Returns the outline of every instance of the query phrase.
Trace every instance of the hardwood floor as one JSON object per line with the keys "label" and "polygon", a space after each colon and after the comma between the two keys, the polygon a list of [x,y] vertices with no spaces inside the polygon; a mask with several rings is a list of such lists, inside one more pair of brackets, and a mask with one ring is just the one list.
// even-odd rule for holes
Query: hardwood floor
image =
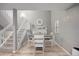
{"label": "hardwood floor", "polygon": [[[15,53],[16,54],[10,53],[0,52],[0,55],[5,56],[34,56],[34,50],[33,47],[28,47],[26,43],[24,46],[25,47],[23,47]],[[64,49],[62,49],[55,44],[54,46],[50,47],[48,47],[48,50],[45,50],[44,55],[45,56],[68,56],[68,54],[64,51],[62,50]],[[42,56],[40,55],[44,56],[41,54],[35,54],[37,56]]]}

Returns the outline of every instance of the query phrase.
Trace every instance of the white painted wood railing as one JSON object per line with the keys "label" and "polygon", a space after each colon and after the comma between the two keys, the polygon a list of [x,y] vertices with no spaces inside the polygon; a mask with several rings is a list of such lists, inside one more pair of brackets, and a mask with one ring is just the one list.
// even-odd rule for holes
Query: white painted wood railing
{"label": "white painted wood railing", "polygon": [[[18,45],[17,46],[18,47],[18,50],[21,47],[21,44],[26,34],[26,29],[27,27],[26,27],[26,20],[24,20],[18,29],[17,31],[17,43]],[[0,48],[3,47],[4,44],[8,41],[8,39],[10,39],[11,36],[13,36],[14,33],[13,29],[12,31],[10,31],[10,32],[6,38],[5,37],[1,38],[4,41],[2,43],[0,46]],[[3,37],[8,28],[8,29],[13,26],[12,24],[8,25],[7,27],[0,31],[0,35],[2,35],[3,34]],[[22,32],[21,31],[22,31]],[[21,33],[20,33],[21,32]],[[19,36],[19,37],[18,36]],[[13,39],[14,39],[14,38]],[[5,48],[6,48],[6,47]]]}
{"label": "white painted wood railing", "polygon": [[[17,37],[18,43],[17,41],[18,45],[18,49],[21,47],[22,43],[23,40],[26,34],[26,27],[27,29],[26,24],[26,20],[24,20],[22,24],[19,28],[17,32]],[[21,31],[22,31],[22,32],[21,33]],[[19,37],[18,38],[18,36],[19,36]]]}
{"label": "white painted wood railing", "polygon": [[0,30],[0,34],[4,33],[6,30],[12,26],[12,24],[10,24],[7,26],[2,30]]}
{"label": "white painted wood railing", "polygon": [[[12,36],[13,32],[12,30],[5,39],[4,35],[8,28],[9,29],[12,25],[13,24],[9,24],[7,27],[0,31],[0,35],[3,37],[0,38],[1,41],[2,38],[3,41],[1,45],[0,44],[0,48],[3,47],[3,46],[10,37]],[[4,36],[2,36],[2,35],[3,35]]]}
{"label": "white painted wood railing", "polygon": [[8,36],[0,46],[1,47],[5,44],[8,39],[12,36],[13,32],[10,32],[10,34]]}

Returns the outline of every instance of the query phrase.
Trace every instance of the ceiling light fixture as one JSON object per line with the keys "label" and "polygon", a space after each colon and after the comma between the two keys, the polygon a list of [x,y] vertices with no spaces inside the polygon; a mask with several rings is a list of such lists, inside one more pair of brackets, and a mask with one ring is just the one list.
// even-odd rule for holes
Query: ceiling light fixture
{"label": "ceiling light fixture", "polygon": [[26,15],[22,12],[20,15],[21,18],[26,18]]}

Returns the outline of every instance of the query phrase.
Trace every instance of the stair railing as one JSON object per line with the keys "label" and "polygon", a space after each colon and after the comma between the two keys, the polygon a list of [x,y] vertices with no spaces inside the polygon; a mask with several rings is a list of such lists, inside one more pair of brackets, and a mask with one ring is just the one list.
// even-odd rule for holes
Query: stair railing
{"label": "stair railing", "polygon": [[5,44],[8,39],[12,36],[13,32],[11,32],[6,39],[5,41],[4,39],[4,41],[0,46],[1,47]]}
{"label": "stair railing", "polygon": [[[22,25],[18,28],[17,33],[18,33],[23,29],[25,30],[23,31],[20,41],[17,37],[18,43],[17,41],[18,45],[18,50],[21,46],[21,44],[23,40],[26,33],[26,27],[25,23],[26,25],[26,21],[25,19],[22,23]],[[6,30],[13,26],[12,24],[8,25],[7,27],[0,31],[0,35],[4,34],[3,35],[2,37],[4,38],[0,38],[4,40],[3,41],[1,45],[0,44],[0,48],[3,47],[3,46],[12,35],[13,35],[14,31],[10,32],[8,36],[5,38],[3,37],[5,32],[8,31]]]}
{"label": "stair railing", "polygon": [[0,34],[2,38],[1,38],[3,41],[1,45],[0,46],[1,47],[5,44],[8,39],[12,36],[13,32],[13,31],[9,33],[7,37],[5,39],[4,35],[7,30],[8,29],[13,25],[11,24],[9,25],[2,30],[1,29]]}
{"label": "stair railing", "polygon": [[[22,38],[17,38],[18,42],[17,41],[18,45],[18,50],[21,46],[21,44],[23,40],[26,33],[26,29],[24,28],[26,28],[25,23],[26,25],[26,20],[24,20],[22,24],[19,28],[17,32],[18,35],[16,36],[18,37],[20,33],[21,35],[20,37]],[[21,31],[23,30],[23,32],[21,33],[19,32]]]}

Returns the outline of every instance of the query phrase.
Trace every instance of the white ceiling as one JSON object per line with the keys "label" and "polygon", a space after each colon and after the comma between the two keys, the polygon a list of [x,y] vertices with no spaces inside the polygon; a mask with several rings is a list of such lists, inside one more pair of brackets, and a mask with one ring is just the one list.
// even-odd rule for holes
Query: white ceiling
{"label": "white ceiling", "polygon": [[0,3],[0,9],[11,9],[15,8],[18,9],[31,10],[60,10],[58,9],[63,10],[70,7],[70,6],[74,4],[70,3]]}

